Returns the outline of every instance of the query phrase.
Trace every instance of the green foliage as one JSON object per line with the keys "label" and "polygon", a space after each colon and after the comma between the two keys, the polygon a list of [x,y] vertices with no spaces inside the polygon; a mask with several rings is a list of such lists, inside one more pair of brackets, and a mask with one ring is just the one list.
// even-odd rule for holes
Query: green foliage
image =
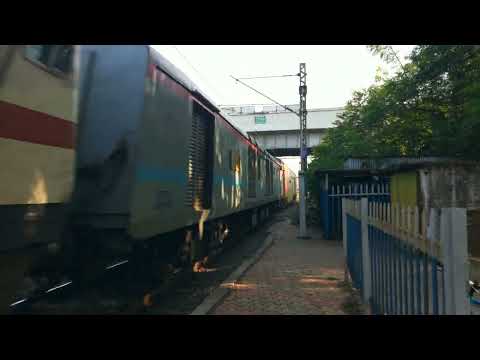
{"label": "green foliage", "polygon": [[310,176],[316,169],[339,168],[348,157],[421,156],[449,156],[470,159],[480,159],[480,69],[480,50],[478,46],[470,45],[420,45],[415,47],[409,57],[409,63],[402,64],[391,46],[377,45],[368,47],[374,55],[378,55],[388,63],[396,62],[400,67],[397,73],[388,79],[377,69],[376,83],[370,87],[354,93],[339,121],[327,133],[323,143],[313,150],[314,159],[310,166]]}
{"label": "green foliage", "polygon": [[391,45],[368,45],[367,47],[373,55],[377,55],[388,64],[392,64],[393,63],[399,65],[403,68],[403,65],[400,60],[398,54],[396,53]]}

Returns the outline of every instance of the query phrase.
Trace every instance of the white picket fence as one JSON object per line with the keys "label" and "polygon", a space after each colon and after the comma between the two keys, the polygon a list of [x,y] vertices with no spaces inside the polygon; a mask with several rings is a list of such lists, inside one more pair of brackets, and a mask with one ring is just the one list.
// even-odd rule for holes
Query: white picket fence
{"label": "white picket fence", "polygon": [[[467,225],[466,208],[429,209],[425,212],[415,207],[403,207],[396,204],[369,203],[366,197],[360,200],[342,199],[343,215],[343,239],[348,270],[361,288],[364,300],[372,305],[376,313],[399,314],[470,314],[470,305],[468,297],[469,264],[467,240]],[[356,253],[349,252],[349,248],[355,249]],[[360,233],[353,233],[352,229]]]}

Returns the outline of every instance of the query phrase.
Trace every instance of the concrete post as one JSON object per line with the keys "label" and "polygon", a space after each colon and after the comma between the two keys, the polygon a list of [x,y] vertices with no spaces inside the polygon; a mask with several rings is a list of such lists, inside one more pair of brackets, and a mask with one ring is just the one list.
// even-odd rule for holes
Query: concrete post
{"label": "concrete post", "polygon": [[307,234],[306,213],[306,193],[305,174],[303,171],[299,171],[299,188],[300,192],[299,215],[299,233],[298,238],[306,239],[311,237]]}
{"label": "concrete post", "polygon": [[364,196],[361,200],[361,230],[362,252],[362,260],[363,282],[363,299],[366,304],[369,304],[371,299],[371,290],[372,286],[371,279],[372,279],[371,272],[371,265],[368,232],[368,198]]}
{"label": "concrete post", "polygon": [[341,200],[342,204],[342,235],[344,254],[344,280],[345,282],[349,281],[348,271],[347,256],[347,224],[346,205],[347,199],[343,197],[342,198]]}
{"label": "concrete post", "polygon": [[468,297],[468,282],[469,278],[468,257],[467,230],[467,217],[465,208],[441,208],[441,215],[440,239],[443,257],[445,288],[445,306],[447,315],[465,315],[470,314],[470,305]]}

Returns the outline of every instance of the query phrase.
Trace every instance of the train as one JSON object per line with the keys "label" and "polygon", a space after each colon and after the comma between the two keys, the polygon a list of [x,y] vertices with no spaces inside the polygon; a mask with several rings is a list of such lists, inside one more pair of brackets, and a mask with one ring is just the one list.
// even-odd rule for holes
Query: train
{"label": "train", "polygon": [[44,279],[51,284],[61,276],[82,277],[126,256],[137,259],[140,268],[157,261],[198,268],[209,254],[221,248],[231,233],[242,228],[253,228],[266,219],[275,208],[287,206],[296,200],[296,175],[280,160],[258,146],[254,140],[230,123],[215,104],[184,74],[150,45],[2,45],[0,49],[0,165],[3,173],[0,188],[0,259],[3,265],[1,285],[9,298],[19,291],[21,279]]}

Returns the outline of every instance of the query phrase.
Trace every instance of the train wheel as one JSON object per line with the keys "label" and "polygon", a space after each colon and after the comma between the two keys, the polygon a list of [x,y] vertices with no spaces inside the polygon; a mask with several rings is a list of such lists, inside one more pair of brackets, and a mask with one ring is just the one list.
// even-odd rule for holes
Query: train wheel
{"label": "train wheel", "polygon": [[211,223],[203,223],[203,232],[200,231],[200,226],[195,228],[194,231],[192,259],[193,261],[193,270],[195,273],[200,272],[206,272],[205,264],[208,257],[209,249],[209,245],[212,240],[213,235],[214,231]]}
{"label": "train wheel", "polygon": [[221,240],[222,227],[216,222],[210,222],[206,230],[205,236],[205,240],[204,256],[202,260],[205,267],[214,260],[216,256],[219,252],[221,247],[221,243],[220,238]]}
{"label": "train wheel", "polygon": [[137,244],[134,244],[130,267],[131,271],[130,270],[131,277],[129,282],[133,282],[133,286],[134,288],[138,287],[140,289],[146,288],[150,288],[154,282],[153,263],[154,255],[150,247],[146,242],[142,242]]}
{"label": "train wheel", "polygon": [[67,276],[71,277],[74,282],[80,286],[87,286],[94,280],[95,276],[96,263],[100,252],[92,233],[87,230],[72,230],[72,233],[66,235],[63,240],[62,247],[62,256]]}

